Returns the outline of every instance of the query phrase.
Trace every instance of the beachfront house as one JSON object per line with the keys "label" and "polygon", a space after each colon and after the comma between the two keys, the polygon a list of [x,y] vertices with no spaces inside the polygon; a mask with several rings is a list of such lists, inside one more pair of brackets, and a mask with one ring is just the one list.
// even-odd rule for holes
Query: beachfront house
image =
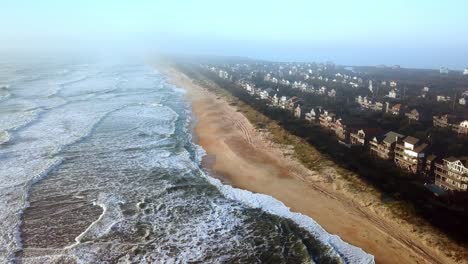
{"label": "beachfront house", "polygon": [[315,122],[317,118],[316,110],[313,107],[309,112],[305,114],[305,119],[310,122]]}
{"label": "beachfront house", "polygon": [[445,115],[433,116],[433,126],[435,127],[448,128],[455,132],[459,135],[468,135],[468,119],[462,118],[454,115],[446,114]]}
{"label": "beachfront house", "polygon": [[468,191],[468,157],[450,157],[442,160],[442,163],[435,163],[435,184],[447,190],[456,191]]}
{"label": "beachfront house", "polygon": [[414,121],[419,121],[420,119],[420,114],[418,110],[416,109],[414,109],[409,112],[405,113],[405,115],[411,122],[411,120]]}
{"label": "beachfront house", "polygon": [[324,110],[323,113],[320,114],[319,119],[320,126],[326,129],[330,129],[332,125],[335,120],[336,116],[334,113],[329,112],[326,110]]}
{"label": "beachfront house", "polygon": [[399,138],[403,138],[404,136],[395,132],[391,131],[382,136],[376,136],[369,142],[370,146],[370,151],[371,155],[385,160],[392,160],[394,157],[394,151],[396,143],[398,139]]}
{"label": "beachfront house", "polygon": [[359,129],[355,129],[350,132],[350,142],[351,146],[366,146],[371,139],[380,134],[381,134],[381,129],[379,128],[361,128]]}
{"label": "beachfront house", "polygon": [[301,107],[299,103],[294,110],[294,116],[299,119],[301,118]]}
{"label": "beachfront house", "polygon": [[408,136],[404,138],[398,138],[395,146],[394,157],[394,161],[397,166],[407,171],[415,174],[420,172],[423,168],[425,160],[425,152],[428,145],[425,143],[423,143],[418,139],[414,137]]}
{"label": "beachfront house", "polygon": [[396,104],[394,105],[389,109],[389,113],[395,116],[399,116],[400,115],[403,108],[404,107],[400,104]]}

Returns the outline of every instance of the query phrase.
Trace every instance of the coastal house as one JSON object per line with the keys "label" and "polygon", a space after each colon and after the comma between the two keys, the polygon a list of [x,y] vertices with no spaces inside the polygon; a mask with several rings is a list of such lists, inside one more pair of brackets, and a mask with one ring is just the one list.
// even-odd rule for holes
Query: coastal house
{"label": "coastal house", "polygon": [[391,131],[382,136],[376,136],[369,142],[370,146],[370,152],[372,156],[375,156],[382,159],[389,160],[393,159],[394,157],[394,151],[396,143],[398,139],[399,138],[403,138],[404,136],[395,132]]}
{"label": "coastal house", "polygon": [[286,96],[281,96],[280,100],[279,101],[279,106],[284,109],[286,109],[288,102],[288,100]]}
{"label": "coastal house", "polygon": [[405,115],[409,120],[418,121],[420,120],[420,114],[418,110],[416,109],[414,109],[409,112],[405,113]]}
{"label": "coastal house", "polygon": [[261,99],[265,100],[269,98],[269,94],[268,91],[264,90],[259,93],[260,97],[260,99]]}
{"label": "coastal house", "polygon": [[442,159],[442,163],[435,163],[435,184],[447,190],[456,191],[468,191],[468,157],[450,157]]}
{"label": "coastal house", "polygon": [[278,106],[279,102],[279,97],[278,99],[276,92],[272,98],[271,96],[271,104],[274,106]]}
{"label": "coastal house", "polygon": [[437,95],[436,98],[437,102],[447,102],[451,100],[451,97],[449,96],[441,95]]}
{"label": "coastal house", "polygon": [[393,115],[398,116],[400,115],[403,108],[404,107],[400,104],[396,104],[394,105],[389,109],[389,113]]}
{"label": "coastal house", "polygon": [[381,134],[382,130],[379,128],[362,128],[360,129],[352,129],[350,133],[350,142],[351,146],[366,146],[370,140],[376,136]]}
{"label": "coastal house", "polygon": [[464,120],[460,122],[458,126],[458,134],[461,135],[468,135],[468,120]]}
{"label": "coastal house", "polygon": [[229,79],[230,74],[229,76],[228,72],[221,70],[220,69],[218,74],[219,78],[225,79]]}
{"label": "coastal house", "polygon": [[318,91],[319,94],[324,95],[326,92],[327,88],[324,86],[322,86]]}
{"label": "coastal house", "polygon": [[299,103],[294,110],[294,116],[299,119],[301,118],[301,107]]}
{"label": "coastal house", "polygon": [[448,114],[444,114],[446,115],[433,116],[433,126],[436,127],[448,128],[460,135],[468,135],[468,118],[464,118],[457,116]]}
{"label": "coastal house", "polygon": [[379,102],[375,102],[375,103],[371,105],[369,109],[375,111],[379,111],[379,112],[383,110],[383,103]]}
{"label": "coastal house", "polygon": [[439,115],[433,116],[433,126],[436,127],[440,127],[445,128],[449,127],[455,122],[456,116],[447,114],[443,115]]}
{"label": "coastal house", "polygon": [[333,113],[331,113],[326,110],[324,110],[323,113],[320,114],[319,119],[320,126],[326,129],[330,129],[336,118],[336,115]]}
{"label": "coastal house", "polygon": [[334,132],[338,139],[342,141],[346,141],[348,137],[347,125],[345,123],[341,118],[338,118],[331,124],[330,129]]}
{"label": "coastal house", "polygon": [[434,173],[435,167],[435,163],[437,162],[438,158],[437,156],[433,154],[430,154],[426,156],[426,159],[424,169],[422,172],[425,176],[430,177],[435,174]]}
{"label": "coastal house", "polygon": [[397,99],[397,91],[395,89],[391,89],[388,94],[387,97],[395,99],[396,97]]}
{"label": "coastal house", "polygon": [[423,143],[418,139],[414,137],[408,136],[403,139],[398,137],[395,147],[394,160],[396,165],[401,168],[409,172],[414,173],[418,173],[422,171],[425,160],[425,152],[428,145],[425,143]]}
{"label": "coastal house", "polygon": [[[347,117],[345,118],[340,118],[336,119],[331,128],[331,130],[335,132],[336,137],[341,141],[347,144],[350,144],[347,146],[351,146],[350,141],[350,136],[351,132],[353,132],[357,131],[357,128],[361,128],[364,126],[366,122],[359,118]],[[367,131],[368,129],[369,135],[372,134],[369,129],[366,128]]]}
{"label": "coastal house", "polygon": [[463,96],[462,98],[460,98],[458,102],[460,103],[458,104],[465,106],[466,104],[466,100]]}
{"label": "coastal house", "polygon": [[300,102],[301,101],[299,97],[295,96],[291,97],[287,102],[287,109],[291,111],[293,111]]}
{"label": "coastal house", "polygon": [[310,122],[315,122],[317,120],[318,114],[317,116],[316,111],[313,107],[309,112],[305,114],[305,119]]}

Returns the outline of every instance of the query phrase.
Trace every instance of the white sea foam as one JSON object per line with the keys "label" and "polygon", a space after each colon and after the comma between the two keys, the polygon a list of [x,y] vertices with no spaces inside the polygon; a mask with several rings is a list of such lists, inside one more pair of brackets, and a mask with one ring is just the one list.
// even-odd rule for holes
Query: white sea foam
{"label": "white sea foam", "polygon": [[244,190],[235,188],[231,186],[222,184],[220,180],[209,176],[205,174],[208,181],[212,184],[216,186],[225,197],[241,202],[249,207],[262,209],[263,211],[292,220],[300,226],[315,235],[318,239],[326,244],[331,246],[345,263],[358,263],[365,264],[374,263],[374,257],[361,249],[345,242],[338,236],[329,234],[317,223],[311,218],[299,213],[291,212],[290,209],[281,202],[272,197],[267,195],[254,193]]}
{"label": "white sea foam", "polygon": [[[56,157],[65,146],[78,142],[89,135],[95,125],[105,116],[111,112],[124,107],[123,103],[110,100],[104,101],[94,101],[90,98],[83,102],[79,97],[80,93],[76,91],[73,95],[76,102],[52,108],[46,111],[41,111],[39,116],[36,111],[23,111],[34,105],[33,101],[21,100],[25,103],[21,105],[12,100],[1,106],[8,110],[12,113],[0,115],[1,128],[3,132],[2,141],[10,139],[8,131],[15,130],[14,137],[17,142],[0,149],[1,160],[0,167],[0,219],[2,223],[0,230],[0,258],[12,260],[15,253],[21,246],[18,233],[22,211],[27,205],[27,193],[30,186],[40,180],[61,161],[61,157]],[[24,89],[23,95],[34,93],[41,86],[31,85],[30,90]],[[93,88],[96,92],[109,87],[103,87],[99,84]],[[53,105],[54,100],[47,101],[44,97],[44,105],[48,102]],[[46,92],[44,96],[49,96]]]}
{"label": "white sea foam", "polygon": [[6,131],[1,131],[0,129],[0,145],[6,143],[10,140],[10,136],[8,132]]}

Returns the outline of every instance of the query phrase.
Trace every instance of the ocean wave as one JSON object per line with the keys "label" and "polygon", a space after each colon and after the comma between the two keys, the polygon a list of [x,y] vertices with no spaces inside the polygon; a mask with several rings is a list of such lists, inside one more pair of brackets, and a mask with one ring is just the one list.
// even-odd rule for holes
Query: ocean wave
{"label": "ocean wave", "polygon": [[[36,142],[21,141],[5,150],[14,155],[0,166],[3,170],[0,175],[3,184],[0,184],[0,193],[6,197],[11,197],[11,201],[5,204],[0,203],[0,210],[3,227],[0,228],[0,252],[5,251],[7,260],[14,260],[16,251],[22,248],[20,236],[20,220],[24,210],[29,206],[27,202],[30,187],[42,180],[64,160],[57,156],[64,148],[77,143],[87,138],[99,122],[109,114],[122,108],[111,104],[106,111],[94,111],[84,105],[80,108],[78,103],[66,109],[62,108],[47,114],[37,123],[19,131],[19,138],[37,138]],[[8,196],[8,193],[15,193],[15,196]],[[71,125],[76,126],[72,129],[66,127]],[[76,122],[70,123],[69,119]]]}
{"label": "ocean wave", "polygon": [[10,140],[10,136],[8,132],[6,131],[1,131],[0,129],[0,145],[1,145],[8,142]]}
{"label": "ocean wave", "polygon": [[367,264],[374,263],[374,257],[371,255],[363,251],[362,249],[344,242],[339,236],[327,233],[319,224],[309,217],[299,213],[291,212],[289,208],[281,202],[272,197],[267,195],[254,193],[244,190],[235,188],[228,185],[222,184],[220,180],[212,177],[205,173],[202,173],[210,183],[217,187],[220,192],[227,198],[241,202],[246,205],[253,208],[258,208],[266,212],[291,220],[317,237],[321,241],[328,245],[330,245],[345,263],[354,263]]}

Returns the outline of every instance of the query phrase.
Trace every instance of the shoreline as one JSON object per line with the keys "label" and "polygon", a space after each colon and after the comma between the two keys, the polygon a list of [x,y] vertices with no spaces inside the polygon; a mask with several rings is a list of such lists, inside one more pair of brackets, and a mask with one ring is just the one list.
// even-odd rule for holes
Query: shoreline
{"label": "shoreline", "polygon": [[162,67],[161,71],[167,76],[170,82],[187,91],[186,97],[192,102],[192,109],[195,120],[194,134],[198,144],[204,148],[207,154],[202,162],[203,167],[223,183],[242,189],[271,196],[285,204],[293,212],[301,213],[313,219],[330,234],[336,234],[345,241],[374,255],[377,263],[453,263],[450,259],[408,234],[395,223],[376,214],[370,209],[342,194],[337,186],[331,186],[339,183],[330,184],[327,179],[328,175],[323,175],[319,172],[308,170],[297,161],[285,155],[286,151],[277,146],[254,127],[238,109],[219,96],[196,84],[187,76],[172,68]]}

